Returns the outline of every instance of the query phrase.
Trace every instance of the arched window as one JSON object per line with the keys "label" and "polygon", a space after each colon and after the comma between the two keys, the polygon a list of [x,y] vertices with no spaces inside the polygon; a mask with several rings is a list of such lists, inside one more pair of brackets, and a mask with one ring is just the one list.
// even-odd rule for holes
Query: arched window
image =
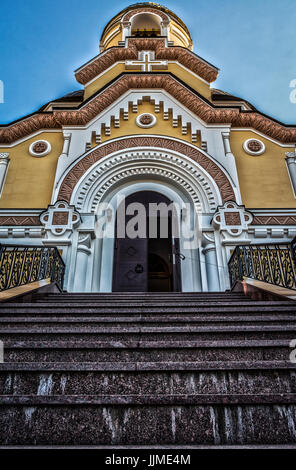
{"label": "arched window", "polygon": [[134,16],[131,21],[132,36],[139,37],[156,37],[161,35],[161,19],[156,15],[148,13],[143,13]]}

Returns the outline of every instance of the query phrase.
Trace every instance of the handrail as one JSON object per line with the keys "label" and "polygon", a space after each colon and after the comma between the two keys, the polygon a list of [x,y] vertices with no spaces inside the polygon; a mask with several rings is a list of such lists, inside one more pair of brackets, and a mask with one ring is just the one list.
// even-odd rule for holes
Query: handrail
{"label": "handrail", "polygon": [[6,290],[38,281],[50,278],[51,282],[55,282],[61,291],[63,290],[64,277],[65,269],[65,265],[56,247],[47,247],[28,245],[29,246],[19,245],[0,245],[0,291]]}
{"label": "handrail", "polygon": [[237,280],[241,280],[246,277],[262,281],[279,286],[291,289],[296,289],[296,238],[289,244],[285,243],[267,244],[256,244],[237,246],[232,254],[228,264],[231,288]]}

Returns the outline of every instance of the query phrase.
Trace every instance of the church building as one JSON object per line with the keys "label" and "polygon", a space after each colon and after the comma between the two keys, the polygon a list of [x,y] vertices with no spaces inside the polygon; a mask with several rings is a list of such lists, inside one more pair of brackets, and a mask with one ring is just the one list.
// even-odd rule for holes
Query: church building
{"label": "church building", "polygon": [[74,72],[80,89],[46,104],[36,112],[0,128],[0,448],[71,449],[81,446],[90,449],[129,449],[145,447],[173,449],[192,448],[296,448],[296,125],[287,125],[262,113],[246,100],[215,88],[219,69],[200,56],[187,27],[177,15],[165,7],[151,2],[130,5],[109,21],[102,32],[97,55]]}
{"label": "church building", "polygon": [[[163,6],[142,3],[130,6],[109,21],[101,36],[98,55],[75,71],[76,80],[83,88],[46,104],[34,113],[0,128],[1,169],[0,174],[0,242],[5,244],[53,246],[58,248],[66,265],[64,289],[70,292],[152,291],[158,290],[189,292],[224,291],[230,288],[227,263],[235,247],[242,244],[288,242],[296,236],[296,157],[295,152],[296,128],[282,123],[263,114],[247,101],[214,88],[219,69],[193,51],[190,32],[180,18]],[[116,237],[116,214],[119,198],[155,203],[168,202],[178,205],[178,236],[168,236],[166,242],[155,239],[152,243]],[[195,216],[196,220],[194,243],[186,243],[183,226],[192,224]],[[101,237],[101,217],[107,218],[108,236]]]}

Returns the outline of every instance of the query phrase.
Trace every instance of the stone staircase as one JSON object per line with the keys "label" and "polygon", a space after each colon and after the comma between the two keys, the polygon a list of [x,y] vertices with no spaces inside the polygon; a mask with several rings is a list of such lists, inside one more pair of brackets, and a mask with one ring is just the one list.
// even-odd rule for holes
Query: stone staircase
{"label": "stone staircase", "polygon": [[225,446],[296,445],[296,365],[290,362],[290,341],[296,337],[296,303],[287,301],[253,301],[240,293],[159,293],[115,294],[58,294],[36,295],[31,303],[0,303],[0,338],[4,343],[4,363],[0,365],[0,446],[60,446],[119,447],[140,446],[177,448],[187,446]]}

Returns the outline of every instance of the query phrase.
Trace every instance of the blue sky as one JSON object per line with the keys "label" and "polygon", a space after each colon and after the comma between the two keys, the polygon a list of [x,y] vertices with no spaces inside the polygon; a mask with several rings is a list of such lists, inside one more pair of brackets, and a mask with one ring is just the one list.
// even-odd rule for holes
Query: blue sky
{"label": "blue sky", "polygon": [[[193,38],[195,52],[220,68],[219,78],[212,86],[245,98],[251,102],[263,112],[286,123],[296,124],[296,103],[291,103],[289,97],[292,90],[289,85],[296,75],[296,0],[290,0],[171,0],[162,3],[175,12],[187,25]],[[0,123],[6,123],[35,111],[43,104],[81,87],[75,80],[74,70],[97,54],[99,50],[99,38],[103,28],[109,19],[131,3],[118,0],[19,0],[9,1],[1,0],[0,13],[0,79],[4,84],[4,103],[0,103]]]}

